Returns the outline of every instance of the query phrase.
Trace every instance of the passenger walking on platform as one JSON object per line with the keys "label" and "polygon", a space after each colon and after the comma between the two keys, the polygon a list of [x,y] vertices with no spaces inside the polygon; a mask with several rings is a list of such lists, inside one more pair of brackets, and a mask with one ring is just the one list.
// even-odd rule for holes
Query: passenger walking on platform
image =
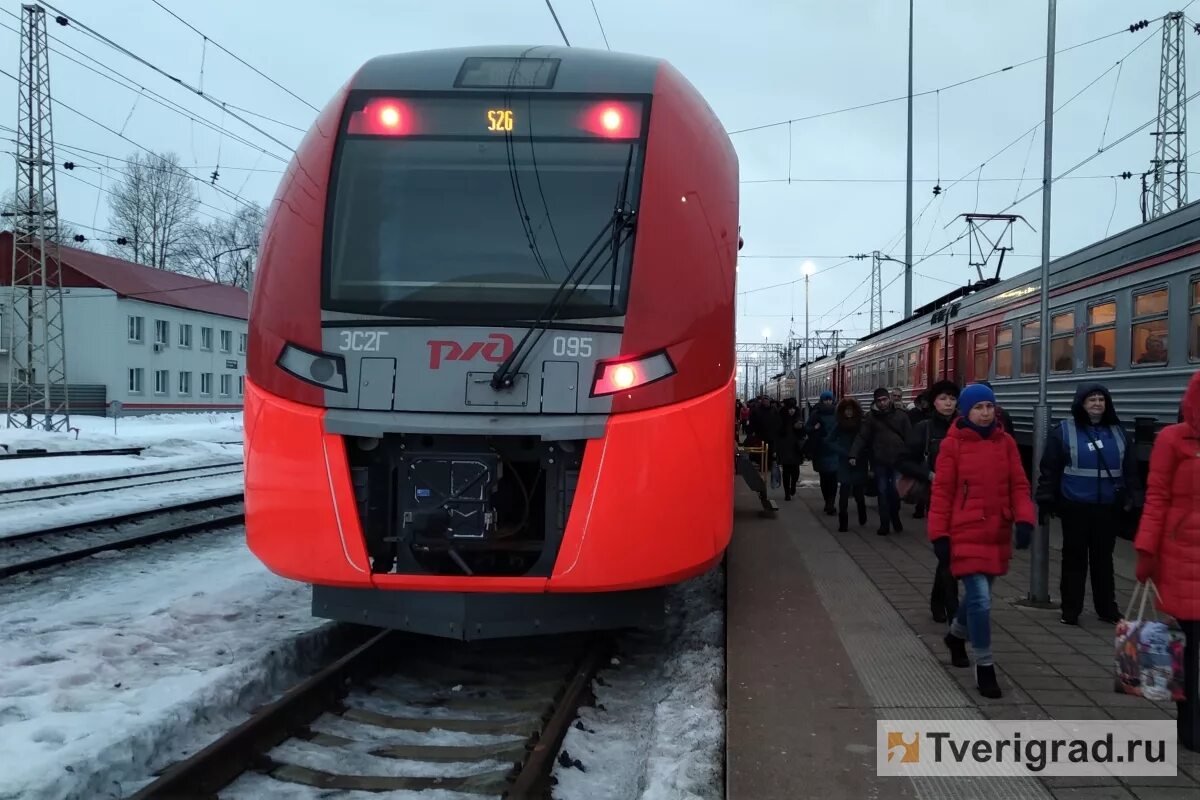
{"label": "passenger walking on platform", "polygon": [[[957,405],[959,397],[959,387],[951,381],[940,381],[932,386],[927,395],[933,396],[933,413],[929,418],[917,424],[910,433],[907,442],[907,450],[897,463],[897,468],[901,473],[918,480],[931,487],[935,481],[935,467],[942,442],[948,434],[957,416]],[[954,617],[958,610],[958,583],[951,573],[949,560],[939,555],[930,597],[930,610],[935,621],[943,622]]]}
{"label": "passenger walking on platform", "polygon": [[[1003,429],[1015,438],[1015,427],[1011,416],[1000,403],[996,403],[995,407],[997,420],[1003,427]],[[994,387],[986,380],[982,380],[977,383],[994,391]]]}
{"label": "passenger walking on platform", "polygon": [[861,431],[863,415],[859,402],[851,398],[845,398],[836,407],[837,425],[826,433],[825,443],[836,455],[838,461],[837,476],[839,487],[838,512],[840,532],[848,532],[848,504],[850,496],[854,497],[857,508],[859,525],[866,525],[868,521],[864,488],[867,478],[866,463],[854,463],[849,456],[853,444]]}
{"label": "passenger walking on platform", "polygon": [[969,667],[965,641],[969,638],[974,653],[976,686],[982,695],[993,699],[1001,696],[992,654],[990,625],[991,585],[995,577],[1007,573],[1013,547],[1013,526],[1015,522],[1017,549],[1029,547],[1036,513],[1029,495],[1030,489],[1014,439],[996,423],[994,392],[979,383],[963,388],[957,404],[964,416],[957,418],[940,446],[936,464],[927,531],[940,560],[949,561],[952,575],[963,583],[964,595],[945,640],[954,666]]}
{"label": "passenger walking on platform", "polygon": [[874,466],[878,492],[878,505],[880,524],[877,534],[883,536],[889,535],[889,522],[897,533],[903,530],[900,518],[900,499],[895,485],[897,474],[895,468],[896,461],[905,449],[907,436],[911,428],[907,414],[894,405],[887,389],[881,387],[875,390],[873,406],[863,423],[861,432],[850,450],[850,466],[857,466],[857,462],[864,453],[869,455]]}
{"label": "passenger walking on platform", "polygon": [[1177,703],[1178,744],[1192,751],[1200,751],[1200,371],[1193,374],[1183,399],[1184,422],[1168,426],[1159,433],[1153,445],[1144,509],[1135,542],[1138,557],[1135,575],[1140,583],[1152,579],[1159,595],[1158,606],[1163,612],[1176,618],[1184,632],[1184,700]]}
{"label": "passenger walking on platform", "polygon": [[818,472],[825,514],[832,515],[836,513],[835,507],[838,485],[838,452],[826,444],[827,435],[837,426],[837,417],[832,391],[821,391],[819,402],[805,425],[805,429],[808,435],[807,449],[814,468]]}
{"label": "passenger walking on platform", "polygon": [[778,437],[775,441],[775,453],[781,468],[785,500],[789,501],[796,492],[802,455],[802,449],[804,436],[800,419],[795,405],[786,405],[782,410]]}
{"label": "passenger walking on platform", "polygon": [[914,427],[921,422],[928,418],[933,412],[930,405],[931,397],[929,391],[923,391],[915,394],[913,407],[907,411],[910,422]]}
{"label": "passenger walking on platform", "polygon": [[1085,587],[1090,566],[1093,604],[1098,618],[1114,625],[1122,616],[1114,594],[1113,550],[1123,516],[1143,503],[1136,454],[1126,437],[1107,389],[1097,382],[1079,386],[1071,410],[1071,416],[1049,431],[1040,466],[1037,500],[1041,514],[1058,516],[1062,522],[1063,536],[1061,585],[1062,623],[1076,626],[1083,607]]}

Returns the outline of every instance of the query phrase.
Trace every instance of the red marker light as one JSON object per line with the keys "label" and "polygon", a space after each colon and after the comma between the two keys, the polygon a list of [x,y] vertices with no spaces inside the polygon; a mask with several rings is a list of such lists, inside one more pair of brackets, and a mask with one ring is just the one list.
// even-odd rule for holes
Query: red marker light
{"label": "red marker light", "polygon": [[590,107],[584,111],[579,120],[580,127],[590,133],[609,138],[635,138],[640,134],[641,122],[640,108],[636,105],[611,101],[607,101]]}
{"label": "red marker light", "polygon": [[612,382],[614,386],[620,389],[628,388],[633,385],[636,379],[636,374],[634,369],[627,365],[620,365],[613,371],[612,378]]}
{"label": "red marker light", "polygon": [[622,119],[620,112],[614,108],[609,108],[602,113],[601,118],[601,124],[607,131],[616,132],[620,130]]}
{"label": "red marker light", "polygon": [[352,134],[384,136],[401,136],[415,133],[414,117],[408,106],[398,99],[390,98],[372,98],[360,109],[351,114],[348,122],[347,133]]}
{"label": "red marker light", "polygon": [[665,351],[658,352],[638,358],[598,363],[591,393],[593,397],[608,395],[636,388],[669,377],[675,373],[674,365]]}

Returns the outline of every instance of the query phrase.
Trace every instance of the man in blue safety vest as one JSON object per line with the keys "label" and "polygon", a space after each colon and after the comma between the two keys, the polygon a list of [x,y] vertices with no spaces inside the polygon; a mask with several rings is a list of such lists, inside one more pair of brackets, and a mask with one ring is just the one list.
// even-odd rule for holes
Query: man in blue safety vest
{"label": "man in blue safety vest", "polygon": [[1040,467],[1037,501],[1042,515],[1056,515],[1061,519],[1063,533],[1061,594],[1063,624],[1076,625],[1083,606],[1088,571],[1090,566],[1093,601],[1097,617],[1113,624],[1122,617],[1115,598],[1112,556],[1117,535],[1123,522],[1143,500],[1135,454],[1127,439],[1107,389],[1097,382],[1078,387],[1069,417],[1050,429]]}

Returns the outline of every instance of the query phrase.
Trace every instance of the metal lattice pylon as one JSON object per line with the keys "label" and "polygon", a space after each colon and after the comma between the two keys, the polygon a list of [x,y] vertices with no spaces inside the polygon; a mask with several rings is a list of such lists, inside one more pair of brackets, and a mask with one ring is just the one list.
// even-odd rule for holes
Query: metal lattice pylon
{"label": "metal lattice pylon", "polygon": [[1186,93],[1184,43],[1184,15],[1179,11],[1164,16],[1160,74],[1159,103],[1156,136],[1155,157],[1152,163],[1153,183],[1149,217],[1153,219],[1180,208],[1187,203]]}
{"label": "metal lattice pylon", "polygon": [[869,330],[872,333],[882,329],[882,294],[881,265],[883,258],[880,251],[873,251],[872,256],[871,289],[870,303]]}
{"label": "metal lattice pylon", "polygon": [[58,246],[59,242],[45,10],[38,5],[23,5],[18,95],[15,205],[8,346],[7,426],[59,430],[69,427],[69,412],[64,323]]}

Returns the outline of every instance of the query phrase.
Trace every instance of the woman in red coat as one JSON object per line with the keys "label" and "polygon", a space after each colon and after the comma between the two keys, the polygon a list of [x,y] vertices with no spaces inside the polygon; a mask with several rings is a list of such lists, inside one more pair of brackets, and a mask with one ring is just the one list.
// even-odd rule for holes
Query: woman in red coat
{"label": "woman in red coat", "polygon": [[1145,504],[1135,543],[1138,557],[1136,574],[1139,582],[1153,580],[1159,595],[1158,608],[1178,620],[1185,636],[1184,663],[1185,700],[1177,704],[1178,739],[1181,746],[1193,751],[1200,750],[1200,614],[1200,371],[1192,376],[1183,401],[1184,422],[1168,426],[1160,432],[1153,445]]}
{"label": "woman in red coat", "polygon": [[974,653],[977,688],[983,696],[993,698],[1002,696],[995,674],[990,635],[990,589],[994,577],[1006,574],[1011,556],[1014,522],[1017,530],[1017,548],[1028,548],[1036,515],[1015,440],[996,422],[995,397],[990,387],[975,383],[962,390],[957,403],[963,415],[953,423],[940,448],[936,462],[927,531],[940,560],[949,561],[951,574],[960,580],[965,593],[945,640],[955,666],[970,666],[965,644],[968,636]]}

